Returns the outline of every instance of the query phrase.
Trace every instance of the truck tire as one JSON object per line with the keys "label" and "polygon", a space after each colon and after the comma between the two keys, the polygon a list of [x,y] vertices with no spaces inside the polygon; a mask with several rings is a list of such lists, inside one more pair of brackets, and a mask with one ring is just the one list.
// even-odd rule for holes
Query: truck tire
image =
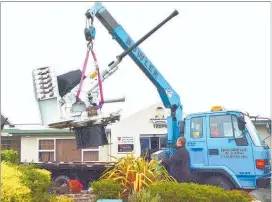
{"label": "truck tire", "polygon": [[59,187],[62,185],[66,183],[68,186],[68,183],[70,179],[69,177],[64,175],[61,175],[59,176],[54,179],[54,183]]}
{"label": "truck tire", "polygon": [[226,190],[230,190],[234,188],[233,187],[231,183],[226,179],[220,176],[213,176],[209,177],[206,181],[205,179],[205,184],[207,184],[215,186],[221,187]]}

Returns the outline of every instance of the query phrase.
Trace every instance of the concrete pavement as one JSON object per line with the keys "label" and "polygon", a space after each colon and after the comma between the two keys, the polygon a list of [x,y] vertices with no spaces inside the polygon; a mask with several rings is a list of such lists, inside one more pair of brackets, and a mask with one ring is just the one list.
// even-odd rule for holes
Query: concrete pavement
{"label": "concrete pavement", "polygon": [[255,190],[251,192],[249,193],[258,199],[257,200],[261,201],[262,202],[271,202],[271,188],[262,188],[260,189]]}

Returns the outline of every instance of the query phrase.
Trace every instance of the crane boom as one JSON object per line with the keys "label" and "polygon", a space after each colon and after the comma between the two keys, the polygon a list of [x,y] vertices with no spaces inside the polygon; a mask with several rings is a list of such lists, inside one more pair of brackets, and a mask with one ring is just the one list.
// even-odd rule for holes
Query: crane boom
{"label": "crane boom", "polygon": [[[85,15],[89,19],[93,22],[95,16],[102,24],[112,36],[125,51],[125,52],[118,56],[116,61],[109,64],[109,68],[113,68],[118,65],[125,56],[129,55],[131,58],[148,78],[153,84],[156,88],[165,107],[171,110],[171,116],[167,117],[167,138],[168,148],[172,147],[176,140],[180,135],[179,129],[179,125],[182,119],[182,113],[183,107],[180,101],[180,97],[177,93],[166,80],[151,61],[148,58],[138,46],[139,44],[153,33],[169,20],[179,13],[175,11],[167,18],[137,42],[135,43],[133,40],[121,25],[120,26],[117,22],[100,2],[96,2],[92,9],[88,10]],[[174,151],[170,148],[169,152],[171,153]]]}

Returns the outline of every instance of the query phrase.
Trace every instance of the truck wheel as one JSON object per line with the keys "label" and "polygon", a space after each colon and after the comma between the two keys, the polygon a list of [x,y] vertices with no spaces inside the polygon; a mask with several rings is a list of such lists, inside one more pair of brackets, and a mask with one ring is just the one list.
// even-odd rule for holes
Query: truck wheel
{"label": "truck wheel", "polygon": [[54,183],[59,187],[60,187],[65,184],[67,184],[67,186],[70,179],[69,177],[64,175],[61,175],[59,176],[54,179]]}
{"label": "truck wheel", "polygon": [[233,188],[233,187],[229,181],[222,177],[218,176],[211,176],[213,177],[209,177],[205,182],[205,184],[207,184],[215,186],[221,187],[226,190],[229,190]]}

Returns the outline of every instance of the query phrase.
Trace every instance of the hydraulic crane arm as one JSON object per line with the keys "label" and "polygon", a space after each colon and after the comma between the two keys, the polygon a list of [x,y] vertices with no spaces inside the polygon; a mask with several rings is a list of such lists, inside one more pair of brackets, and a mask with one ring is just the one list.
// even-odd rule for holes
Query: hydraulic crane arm
{"label": "hydraulic crane arm", "polygon": [[102,4],[98,2],[96,2],[92,9],[88,10],[85,15],[91,22],[92,25],[95,16],[99,20],[112,36],[125,51],[125,52],[118,56],[116,61],[109,63],[109,69],[116,67],[126,55],[129,55],[142,71],[156,87],[163,103],[166,108],[171,109],[171,116],[167,117],[168,130],[168,134],[167,138],[169,146],[173,144],[180,135],[179,129],[179,125],[182,119],[182,109],[183,107],[180,101],[180,97],[152,63],[138,46],[138,45],[157,30],[164,24],[179,13],[175,10],[170,16],[157,26],[141,39],[135,43],[129,35],[124,29],[121,25],[119,25],[116,21]]}

